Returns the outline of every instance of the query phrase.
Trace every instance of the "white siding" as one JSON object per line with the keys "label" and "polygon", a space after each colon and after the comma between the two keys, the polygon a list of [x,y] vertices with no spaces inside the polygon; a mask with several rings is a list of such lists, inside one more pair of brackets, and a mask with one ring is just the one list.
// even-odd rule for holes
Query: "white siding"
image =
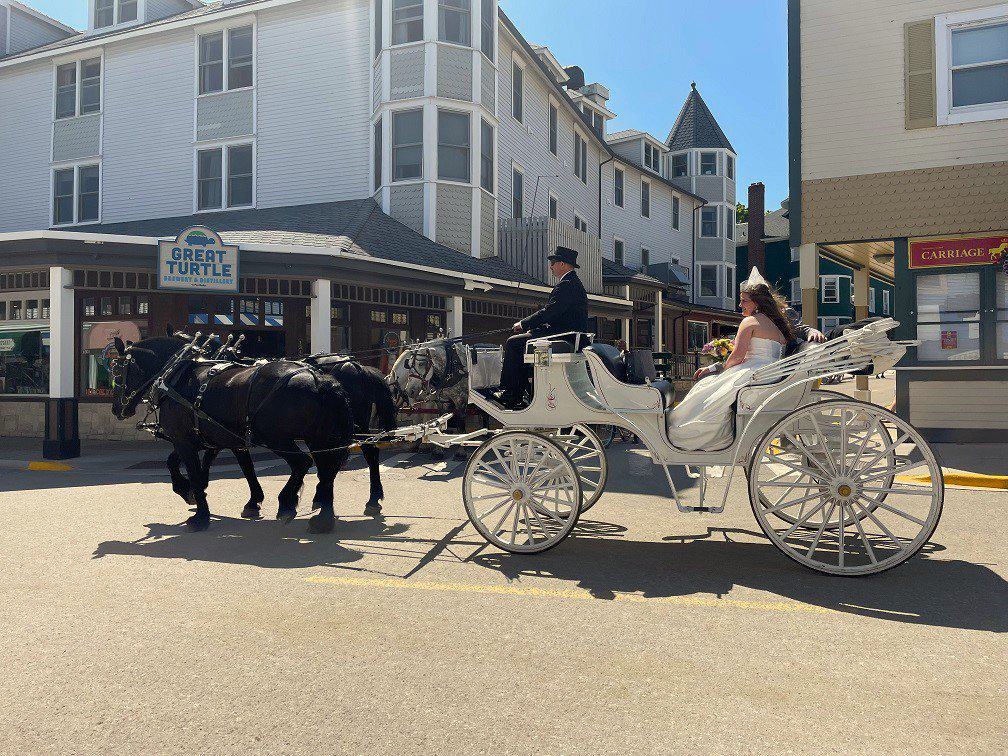
{"label": "white siding", "polygon": [[370,116],[371,110],[369,32],[369,6],[367,0],[350,0],[342,2],[305,2],[261,12],[258,29],[257,176],[258,206],[265,207],[359,198],[370,195]]}
{"label": "white siding", "polygon": [[[584,127],[580,132],[587,137],[588,168],[588,186],[574,175],[573,138],[574,116],[563,102],[558,102],[558,155],[554,156],[549,150],[548,105],[549,92],[554,91],[535,63],[524,55],[502,25],[499,37],[499,59],[498,93],[500,125],[498,139],[498,212],[501,217],[512,217],[512,166],[514,161],[525,171],[525,217],[531,212],[537,176],[541,176],[535,203],[534,215],[545,218],[548,214],[548,194],[551,190],[559,199],[558,218],[573,225],[574,213],[587,221],[590,235],[598,235],[598,172],[600,149]],[[517,49],[525,65],[524,88],[524,124],[520,124],[511,116],[512,76],[512,55]]]}
{"label": "white siding", "polygon": [[[605,257],[614,260],[614,244],[616,236],[623,240],[625,249],[624,264],[635,269],[639,267],[642,247],[650,250],[650,264],[669,262],[675,260],[688,267],[691,259],[692,210],[693,200],[680,196],[680,227],[678,231],[672,229],[671,201],[674,190],[654,177],[648,178],[645,172],[620,163],[614,163],[603,167],[603,192],[602,196],[603,220],[602,250]],[[641,187],[642,173],[651,183],[651,206],[650,219],[641,216]],[[614,199],[614,166],[624,171],[624,208],[616,207]]]}
{"label": "white siding", "polygon": [[0,102],[17,105],[5,108],[0,121],[0,176],[0,232],[49,228],[50,223],[49,212],[51,128],[52,118],[52,70],[50,61],[40,61],[22,66],[0,70]]}
{"label": "white siding", "polygon": [[24,13],[15,8],[10,8],[10,54],[16,53],[63,39],[70,36],[67,32],[43,22],[35,17]]}
{"label": "white siding", "polygon": [[145,16],[147,21],[157,20],[181,13],[191,9],[191,6],[181,0],[146,0],[146,11]]}
{"label": "white siding", "polygon": [[876,0],[805,0],[801,3],[802,125],[802,180],[806,180],[953,165],[1000,161],[1008,159],[1008,119],[906,131],[904,119],[904,23],[933,17],[938,14],[995,5],[991,0],[902,0],[898,3],[881,3]]}
{"label": "white siding", "polygon": [[193,210],[193,116],[195,82],[194,33],[191,28],[122,42],[106,48],[102,179],[103,201],[102,222],[113,222],[191,214]]}

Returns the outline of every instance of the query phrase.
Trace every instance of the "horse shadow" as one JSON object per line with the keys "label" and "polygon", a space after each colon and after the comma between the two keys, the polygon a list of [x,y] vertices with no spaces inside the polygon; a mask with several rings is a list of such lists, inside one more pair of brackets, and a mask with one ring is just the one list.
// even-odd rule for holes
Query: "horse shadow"
{"label": "horse shadow", "polygon": [[893,570],[866,578],[835,577],[814,573],[788,560],[759,533],[736,528],[708,528],[706,533],[668,537],[662,542],[633,541],[606,536],[619,535],[613,525],[582,520],[566,544],[536,556],[481,552],[470,559],[476,564],[498,571],[511,581],[524,577],[549,578],[576,584],[598,599],[615,599],[617,593],[638,594],[652,599],[701,595],[724,597],[736,586],[759,590],[808,605],[861,616],[913,624],[1008,633],[1008,582],[987,566],[960,560],[935,559],[930,556],[945,549],[939,544],[929,544],[921,553]]}
{"label": "horse shadow", "polygon": [[115,555],[255,566],[268,569],[306,568],[345,565],[362,560],[363,552],[343,546],[340,540],[363,541],[399,536],[411,527],[406,523],[389,524],[382,518],[337,519],[335,532],[327,534],[308,533],[305,520],[296,520],[288,525],[271,519],[256,521],[213,515],[209,530],[194,533],[180,524],[152,523],[146,524],[147,534],[134,541],[106,541],[98,544],[91,558],[97,559]]}

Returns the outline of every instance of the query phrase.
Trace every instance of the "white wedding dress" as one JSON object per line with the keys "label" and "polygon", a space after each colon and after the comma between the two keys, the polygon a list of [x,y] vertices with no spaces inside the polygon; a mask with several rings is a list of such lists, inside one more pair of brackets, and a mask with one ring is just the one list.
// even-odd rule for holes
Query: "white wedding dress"
{"label": "white wedding dress", "polygon": [[744,361],[720,373],[703,378],[695,385],[669,415],[667,425],[670,442],[677,448],[688,451],[701,450],[721,450],[731,445],[734,435],[734,416],[733,407],[739,391],[749,380],[752,373],[759,368],[781,359],[785,345],[774,340],[755,337],[751,339],[749,351]]}

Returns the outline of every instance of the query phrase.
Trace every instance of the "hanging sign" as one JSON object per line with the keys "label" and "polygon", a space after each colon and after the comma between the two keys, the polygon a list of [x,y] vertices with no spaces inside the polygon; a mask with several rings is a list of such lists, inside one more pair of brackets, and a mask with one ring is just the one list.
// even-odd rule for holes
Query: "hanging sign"
{"label": "hanging sign", "polygon": [[197,226],[183,230],[176,239],[159,242],[159,265],[158,288],[172,290],[196,290],[238,293],[238,247],[234,245],[225,245],[218,234],[209,228]]}
{"label": "hanging sign", "polygon": [[1008,234],[996,234],[983,236],[953,237],[911,240],[909,244],[909,265],[910,269],[998,264],[1004,264],[1008,259]]}

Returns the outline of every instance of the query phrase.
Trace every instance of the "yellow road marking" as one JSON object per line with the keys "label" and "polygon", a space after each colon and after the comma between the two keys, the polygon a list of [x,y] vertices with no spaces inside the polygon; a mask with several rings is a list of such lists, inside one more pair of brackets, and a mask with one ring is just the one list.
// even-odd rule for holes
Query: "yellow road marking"
{"label": "yellow road marking", "polygon": [[[347,587],[384,588],[405,588],[414,590],[545,598],[591,601],[597,598],[585,591],[566,589],[545,589],[528,586],[451,583],[337,576],[313,576],[306,578],[304,582]],[[793,613],[828,613],[830,609],[796,602],[773,601],[760,601],[710,598],[695,596],[648,597],[639,594],[615,593],[615,599],[621,601],[721,608],[747,609]]]}
{"label": "yellow road marking", "polygon": [[71,466],[63,463],[40,461],[32,461],[27,463],[27,469],[39,471],[69,471],[75,469]]}
{"label": "yellow road marking", "polygon": [[[949,485],[955,485],[986,488],[1008,490],[1008,476],[989,475],[949,469],[943,469],[943,476],[944,482]],[[901,482],[924,485],[932,483],[929,475],[898,475],[896,480]]]}

